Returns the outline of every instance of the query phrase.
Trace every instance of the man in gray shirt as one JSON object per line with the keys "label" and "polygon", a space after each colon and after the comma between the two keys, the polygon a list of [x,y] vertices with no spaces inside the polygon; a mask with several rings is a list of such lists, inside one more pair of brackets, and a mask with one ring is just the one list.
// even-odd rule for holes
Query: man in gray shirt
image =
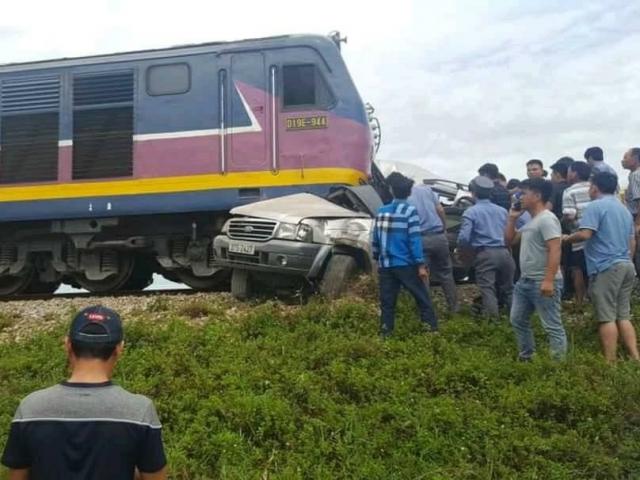
{"label": "man in gray shirt", "polygon": [[[514,288],[510,318],[519,348],[519,360],[529,361],[535,352],[535,344],[531,321],[531,315],[536,311],[549,338],[551,355],[558,360],[565,357],[567,346],[566,335],[561,318],[562,277],[559,269],[561,254],[561,239],[562,235],[560,223],[556,216],[545,207],[553,191],[551,182],[538,178],[526,180],[522,184],[522,210],[510,210],[504,239],[509,245],[520,242],[520,264],[521,276]],[[533,219],[516,232],[516,223],[524,211],[529,212]]]}
{"label": "man in gray shirt", "polygon": [[134,476],[142,480],[164,480],[166,462],[161,435],[161,426],[153,402],[146,397],[130,393],[110,381],[118,359],[123,351],[123,331],[120,318],[116,312],[101,306],[85,308],[75,316],[65,343],[72,372],[69,379],[57,385],[31,393],[20,404],[13,419],[1,463],[10,469],[9,479],[14,480],[82,479],[103,480],[133,480]]}

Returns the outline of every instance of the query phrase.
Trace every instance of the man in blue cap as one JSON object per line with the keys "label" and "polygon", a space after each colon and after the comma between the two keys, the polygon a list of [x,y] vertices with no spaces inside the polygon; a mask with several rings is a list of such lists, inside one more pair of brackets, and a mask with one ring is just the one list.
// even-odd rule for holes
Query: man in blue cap
{"label": "man in blue cap", "polygon": [[474,206],[469,208],[464,212],[458,238],[458,245],[472,249],[475,254],[474,264],[476,283],[481,292],[484,315],[491,320],[499,320],[499,298],[503,299],[508,309],[511,303],[515,265],[512,255],[505,242],[504,231],[506,227],[508,214],[507,210],[490,201],[494,186],[493,181],[485,176],[480,176],[471,181],[470,189],[476,201]]}
{"label": "man in blue cap", "polygon": [[10,480],[43,479],[133,479],[137,471],[141,480],[164,480],[166,462],[161,435],[161,426],[153,402],[145,396],[132,394],[111,382],[112,373],[124,349],[122,322],[117,313],[101,305],[83,309],[73,319],[65,345],[71,371],[69,379],[55,386],[34,392],[21,401],[12,422],[2,461],[10,470]]}

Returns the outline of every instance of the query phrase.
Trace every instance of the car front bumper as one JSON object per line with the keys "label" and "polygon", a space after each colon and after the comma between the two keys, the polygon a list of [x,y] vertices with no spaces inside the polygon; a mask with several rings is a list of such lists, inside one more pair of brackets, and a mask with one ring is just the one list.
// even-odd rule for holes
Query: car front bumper
{"label": "car front bumper", "polygon": [[[234,240],[225,235],[218,235],[214,240],[214,246],[216,257],[215,261],[217,265],[227,268],[239,268],[254,271],[305,277],[311,279],[315,278],[320,272],[325,260],[331,252],[331,246],[327,245],[285,240],[273,239],[263,242],[259,242]],[[229,248],[231,243],[254,247],[252,254],[230,252]]]}

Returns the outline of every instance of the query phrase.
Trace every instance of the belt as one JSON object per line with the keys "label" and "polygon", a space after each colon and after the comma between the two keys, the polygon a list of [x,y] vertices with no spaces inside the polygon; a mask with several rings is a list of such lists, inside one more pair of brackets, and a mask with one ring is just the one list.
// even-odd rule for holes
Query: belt
{"label": "belt", "polygon": [[475,250],[476,252],[480,252],[491,249],[505,249],[508,247],[504,246],[479,246],[481,247],[476,247]]}
{"label": "belt", "polygon": [[424,236],[440,235],[444,233],[443,229],[442,231],[434,232],[429,232],[425,231],[421,232],[421,235]]}

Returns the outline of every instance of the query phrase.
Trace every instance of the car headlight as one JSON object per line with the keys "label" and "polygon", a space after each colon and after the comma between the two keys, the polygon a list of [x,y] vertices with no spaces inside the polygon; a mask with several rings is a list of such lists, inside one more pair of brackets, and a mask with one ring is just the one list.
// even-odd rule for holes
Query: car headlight
{"label": "car headlight", "polygon": [[306,224],[299,224],[296,235],[296,240],[303,242],[311,242],[313,239],[313,228]]}
{"label": "car headlight", "polygon": [[279,226],[275,236],[276,238],[293,240],[296,239],[297,230],[298,226],[295,224],[285,223],[281,223]]}

